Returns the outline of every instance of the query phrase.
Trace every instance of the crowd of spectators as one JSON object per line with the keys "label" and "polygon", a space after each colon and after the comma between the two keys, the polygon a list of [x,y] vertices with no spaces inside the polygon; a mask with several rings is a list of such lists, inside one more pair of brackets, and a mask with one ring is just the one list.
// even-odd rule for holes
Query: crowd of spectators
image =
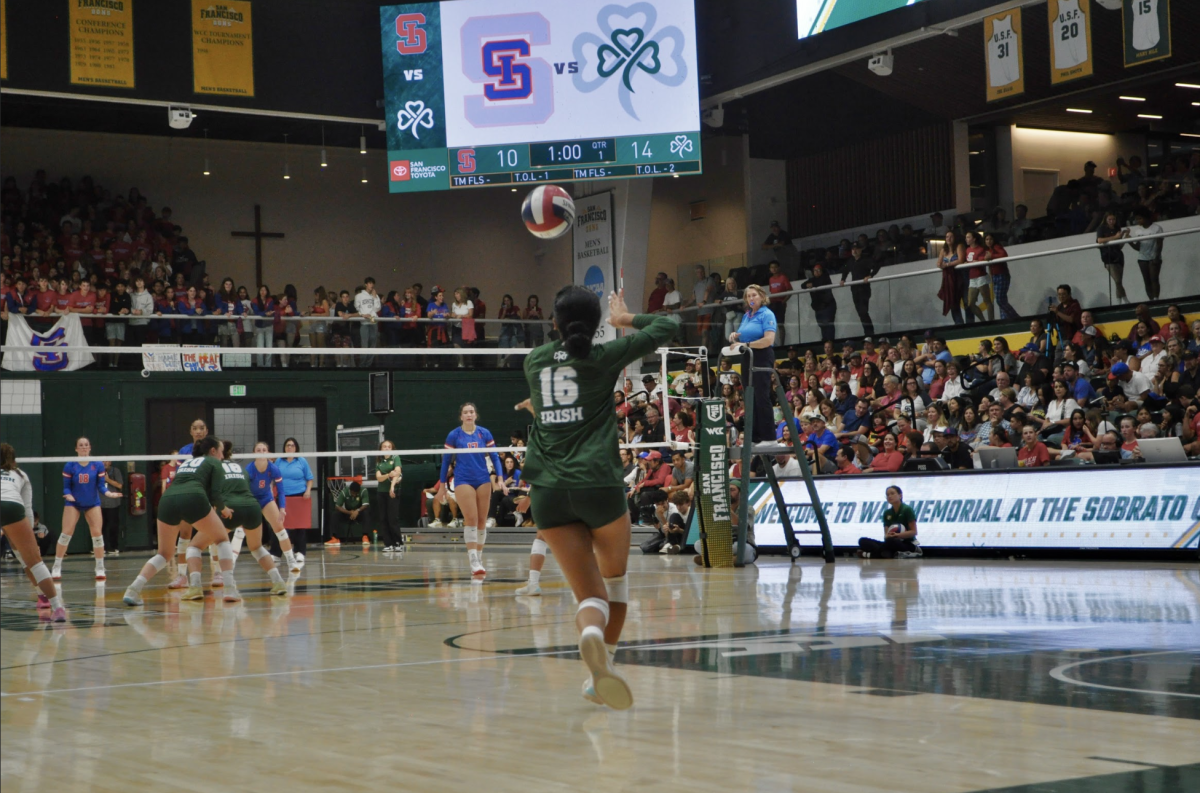
{"label": "crowd of spectators", "polygon": [[[522,304],[506,293],[492,316],[477,287],[431,288],[427,298],[422,283],[384,292],[370,276],[351,289],[316,288],[306,301],[291,283],[276,291],[264,284],[246,287],[225,276],[218,285],[177,224],[169,206],[156,212],[136,187],[117,195],[85,176],[76,185],[68,177],[52,183],[41,170],[24,192],[12,177],[5,178],[0,196],[0,257],[0,309],[6,334],[9,315],[22,313],[40,328],[69,313],[79,314],[89,346],[112,347],[183,343],[260,349],[256,365],[374,366],[373,356],[276,356],[265,350],[299,347],[372,348],[389,347],[468,348],[486,343],[489,327],[500,348],[541,344],[549,331],[537,295],[528,295]],[[392,362],[398,365],[454,366],[454,356],[429,356],[424,362],[408,356]],[[135,356],[99,355],[101,365],[141,368]],[[516,358],[501,357],[500,366],[517,366]]]}
{"label": "crowd of spectators", "polygon": [[[1015,447],[1020,467],[1037,467],[1061,460],[1080,464],[1140,460],[1139,439],[1178,437],[1188,456],[1200,456],[1200,419],[1196,394],[1200,386],[1200,320],[1190,320],[1173,304],[1160,327],[1145,304],[1137,307],[1137,320],[1126,338],[1108,337],[1063,284],[1057,302],[1044,318],[1031,320],[1028,342],[1014,350],[1003,336],[981,340],[975,353],[953,356],[943,339],[930,330],[919,343],[906,334],[895,339],[866,337],[861,346],[825,341],[821,349],[792,347],[776,364],[774,377],[795,419],[790,428],[775,393],[771,397],[776,441],[790,446],[795,431],[814,474],[843,474],[899,471],[913,458],[934,458],[938,467],[962,469],[976,465],[971,453],[987,447]],[[709,395],[724,398],[726,426],[733,452],[732,476],[740,476],[739,448],[747,435],[743,379],[730,357],[720,357],[717,369],[705,371],[701,359],[693,359],[662,384],[654,374],[627,380],[613,396],[624,443],[664,443],[662,448],[626,458],[631,512],[636,522],[661,523],[662,507],[676,489],[691,486],[691,461],[686,455],[675,461],[667,442],[694,443],[698,424],[698,400]],[[798,462],[787,453],[776,456],[775,472],[783,476],[799,474]]]}

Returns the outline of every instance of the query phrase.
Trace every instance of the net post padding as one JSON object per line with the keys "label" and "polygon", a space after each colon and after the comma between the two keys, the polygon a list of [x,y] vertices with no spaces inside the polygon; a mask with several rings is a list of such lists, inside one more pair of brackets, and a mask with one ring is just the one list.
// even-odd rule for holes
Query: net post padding
{"label": "net post padding", "polygon": [[729,451],[725,426],[724,402],[720,399],[705,399],[700,402],[699,421],[698,458],[696,462],[698,507],[701,545],[705,567],[734,567],[733,547],[734,541],[728,476],[729,462]]}

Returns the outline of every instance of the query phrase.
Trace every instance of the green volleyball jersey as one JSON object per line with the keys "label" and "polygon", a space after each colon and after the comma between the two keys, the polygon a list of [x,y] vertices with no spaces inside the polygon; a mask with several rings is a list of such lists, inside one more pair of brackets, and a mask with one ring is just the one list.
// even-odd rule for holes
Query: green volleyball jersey
{"label": "green volleyball jersey", "polygon": [[164,497],[179,494],[196,494],[203,495],[212,503],[222,482],[224,474],[221,467],[221,461],[211,456],[203,456],[185,460],[178,465],[174,478]]}
{"label": "green volleyball jersey", "polygon": [[908,531],[911,523],[916,521],[916,516],[912,508],[908,505],[902,503],[898,511],[890,506],[884,512],[882,516],[882,521],[885,528],[885,531],[893,527],[898,527],[900,531]]}
{"label": "green volleyball jersey", "polygon": [[679,324],[671,317],[638,314],[632,324],[640,331],[604,344],[595,345],[586,359],[571,358],[559,340],[539,347],[525,357],[524,370],[535,415],[522,476],[530,485],[557,488],[623,487],[613,395],[619,377],[624,367],[650,353],[674,336]]}
{"label": "green volleyball jersey", "polygon": [[220,463],[221,469],[221,478],[213,504],[236,506],[251,504],[258,505],[257,500],[250,490],[248,475],[239,463],[227,460]]}

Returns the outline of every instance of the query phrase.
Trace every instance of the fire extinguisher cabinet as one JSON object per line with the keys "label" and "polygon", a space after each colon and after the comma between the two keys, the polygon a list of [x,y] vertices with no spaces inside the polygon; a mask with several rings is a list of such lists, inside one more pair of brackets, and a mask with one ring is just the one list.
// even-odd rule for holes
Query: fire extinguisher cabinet
{"label": "fire extinguisher cabinet", "polygon": [[128,475],[127,499],[129,514],[133,516],[141,516],[146,514],[148,504],[146,474],[135,472]]}

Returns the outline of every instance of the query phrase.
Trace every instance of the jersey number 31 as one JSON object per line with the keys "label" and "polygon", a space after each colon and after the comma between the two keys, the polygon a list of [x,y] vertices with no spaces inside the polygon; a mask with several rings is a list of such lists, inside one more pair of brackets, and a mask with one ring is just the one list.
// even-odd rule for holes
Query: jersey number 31
{"label": "jersey number 31", "polygon": [[578,385],[575,381],[577,374],[576,370],[569,365],[556,368],[547,368],[542,370],[540,374],[540,386],[542,393],[544,407],[573,405],[577,401],[579,393]]}

